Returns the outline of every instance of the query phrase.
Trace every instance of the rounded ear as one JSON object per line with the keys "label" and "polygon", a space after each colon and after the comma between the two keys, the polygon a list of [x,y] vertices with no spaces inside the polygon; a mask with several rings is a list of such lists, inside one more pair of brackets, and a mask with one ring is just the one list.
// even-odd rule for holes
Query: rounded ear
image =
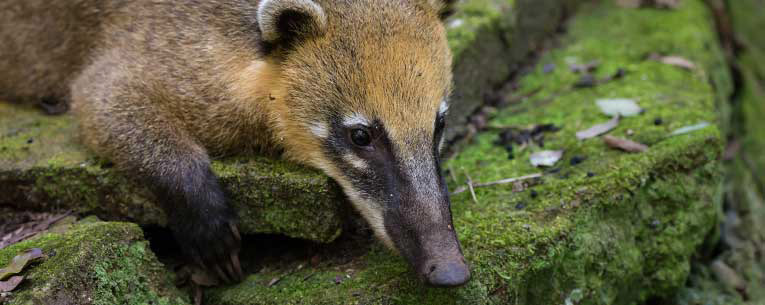
{"label": "rounded ear", "polygon": [[267,42],[272,43],[279,41],[288,42],[292,40],[310,35],[318,35],[325,32],[327,24],[327,18],[323,9],[312,0],[263,0],[258,4],[257,17],[258,25],[261,31],[262,39]]}
{"label": "rounded ear", "polygon": [[441,19],[446,19],[454,13],[455,7],[455,3],[459,0],[427,0],[430,6],[434,8],[437,12]]}

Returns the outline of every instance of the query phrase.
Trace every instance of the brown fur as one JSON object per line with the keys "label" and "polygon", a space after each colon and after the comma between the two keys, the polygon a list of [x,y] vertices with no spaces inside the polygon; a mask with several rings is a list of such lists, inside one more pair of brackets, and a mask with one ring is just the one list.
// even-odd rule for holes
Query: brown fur
{"label": "brown fur", "polygon": [[[359,114],[385,122],[388,134],[402,158],[414,158],[433,147],[434,122],[440,104],[449,94],[451,79],[449,51],[439,17],[448,7],[441,0],[315,0],[326,15],[326,23],[292,24],[298,42],[263,41],[257,22],[258,0],[131,0],[8,0],[0,3],[0,68],[0,97],[19,101],[53,98],[69,101],[81,125],[85,144],[114,163],[158,185],[160,194],[169,194],[167,208],[181,242],[204,244],[205,239],[226,241],[218,247],[236,247],[237,240],[227,226],[235,219],[222,198],[216,178],[209,173],[209,156],[256,151],[283,152],[284,157],[323,169],[342,184],[352,199],[358,190],[323,148],[324,142],[309,130],[311,122],[328,122],[333,116]],[[191,252],[204,260],[229,258],[236,250],[197,250],[202,253]],[[373,215],[365,215],[388,245],[393,245]],[[363,203],[354,202],[364,212]],[[194,234],[207,236],[200,240]]]}

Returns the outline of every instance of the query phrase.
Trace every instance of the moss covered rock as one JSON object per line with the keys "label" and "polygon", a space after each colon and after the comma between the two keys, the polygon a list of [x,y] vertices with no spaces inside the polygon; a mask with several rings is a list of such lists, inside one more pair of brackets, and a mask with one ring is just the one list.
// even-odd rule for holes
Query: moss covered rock
{"label": "moss covered rock", "polygon": [[[47,210],[66,209],[83,214],[94,214],[104,219],[130,221],[145,225],[166,225],[166,217],[149,191],[136,181],[112,169],[111,165],[95,158],[78,142],[76,125],[71,115],[47,116],[32,108],[0,103],[0,194],[0,204],[25,209]],[[214,161],[213,166],[241,218],[240,229],[245,233],[279,233],[293,237],[325,242],[333,240],[339,235],[342,223],[340,210],[343,202],[342,194],[333,181],[320,172],[283,161],[262,157],[241,157]]]}
{"label": "moss covered rock", "polygon": [[[573,21],[560,47],[542,57],[539,67],[520,81],[520,89],[507,99],[521,101],[500,111],[489,121],[490,131],[506,127],[526,128],[539,124],[555,124],[563,129],[545,135],[544,148],[538,145],[516,146],[511,160],[506,149],[494,144],[499,132],[479,133],[468,146],[445,164],[454,176],[449,181],[451,188],[465,185],[467,174],[477,183],[544,172],[543,178],[523,184],[509,184],[475,189],[475,200],[468,191],[452,197],[453,217],[466,257],[472,266],[473,278],[466,286],[455,289],[425,288],[402,260],[379,246],[349,262],[297,270],[296,266],[250,275],[244,283],[231,287],[218,288],[207,295],[209,304],[637,304],[655,297],[671,297],[685,283],[690,270],[690,258],[716,226],[720,211],[721,170],[718,162],[723,142],[716,124],[716,97],[728,95],[732,86],[708,10],[700,0],[686,0],[677,10],[631,9],[617,8],[610,0],[583,6]],[[608,148],[599,138],[579,141],[574,133],[609,120],[595,105],[596,98],[632,98],[645,110],[642,114],[626,118],[609,134],[649,145],[647,152],[631,154]],[[594,77],[603,80],[623,69],[624,75],[589,88],[572,89],[582,76],[569,70],[569,64],[600,61]],[[531,153],[544,149],[565,150],[563,159],[551,169],[534,168],[528,160]],[[698,65],[693,71],[648,59],[652,53],[681,56]],[[674,130],[707,122],[709,126],[686,133],[672,135]],[[274,277],[282,280],[274,286],[267,285]]]}
{"label": "moss covered rock", "polygon": [[445,136],[447,140],[453,140],[468,133],[468,115],[474,112],[480,107],[496,88],[506,82],[513,73],[517,73],[532,52],[542,48],[544,39],[559,28],[564,19],[581,0],[471,0],[457,2],[457,13],[447,20],[448,38],[454,57],[454,73],[455,91],[452,97],[451,110],[447,119],[449,127]]}
{"label": "moss covered rock", "polygon": [[[35,210],[68,209],[84,214],[95,214],[104,219],[131,221],[143,225],[153,224],[166,225],[165,215],[155,203],[155,198],[138,183],[113,170],[109,164],[99,160],[81,146],[77,138],[77,129],[71,115],[45,116],[36,109],[0,103],[0,194],[0,204]],[[519,1],[505,0],[471,0],[459,2],[458,12],[449,22],[449,40],[455,56],[456,95],[454,114],[450,119],[454,135],[461,132],[466,119],[465,113],[470,113],[483,102],[483,95],[508,77],[542,37],[557,29],[570,0]],[[213,166],[241,217],[241,231],[245,233],[273,233],[328,243],[340,234],[345,209],[344,198],[335,183],[317,171],[269,158],[243,156],[236,158],[216,161]]]}
{"label": "moss covered rock", "polygon": [[141,229],[135,224],[100,221],[76,224],[64,233],[47,233],[40,236],[8,247],[0,250],[0,266],[4,266],[10,262],[13,257],[31,248],[41,248],[46,257],[41,262],[27,266],[21,274],[24,278],[22,284],[15,289],[7,300],[7,304],[165,304],[188,304],[188,298],[175,288],[165,268],[157,260],[144,238]]}

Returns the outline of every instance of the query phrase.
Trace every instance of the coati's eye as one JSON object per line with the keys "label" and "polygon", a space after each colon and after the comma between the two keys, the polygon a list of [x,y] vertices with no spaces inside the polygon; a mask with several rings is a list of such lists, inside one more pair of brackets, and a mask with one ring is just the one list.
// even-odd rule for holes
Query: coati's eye
{"label": "coati's eye", "polygon": [[356,129],[351,130],[351,139],[355,145],[365,147],[363,146],[367,146],[371,144],[371,137],[369,133],[365,130],[360,128],[356,128]]}

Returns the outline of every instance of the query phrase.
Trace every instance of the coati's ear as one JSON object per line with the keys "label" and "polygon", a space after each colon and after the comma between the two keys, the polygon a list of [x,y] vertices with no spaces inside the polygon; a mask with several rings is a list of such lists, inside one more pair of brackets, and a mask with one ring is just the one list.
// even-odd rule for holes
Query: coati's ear
{"label": "coati's ear", "polygon": [[257,17],[258,25],[261,31],[262,39],[266,42],[272,44],[288,44],[297,39],[303,38],[307,36],[323,34],[327,26],[327,18],[323,9],[312,0],[263,0],[258,4]]}
{"label": "coati's ear", "polygon": [[459,0],[427,0],[428,3],[438,12],[439,16],[442,20],[447,18],[453,14],[455,7],[455,3]]}

